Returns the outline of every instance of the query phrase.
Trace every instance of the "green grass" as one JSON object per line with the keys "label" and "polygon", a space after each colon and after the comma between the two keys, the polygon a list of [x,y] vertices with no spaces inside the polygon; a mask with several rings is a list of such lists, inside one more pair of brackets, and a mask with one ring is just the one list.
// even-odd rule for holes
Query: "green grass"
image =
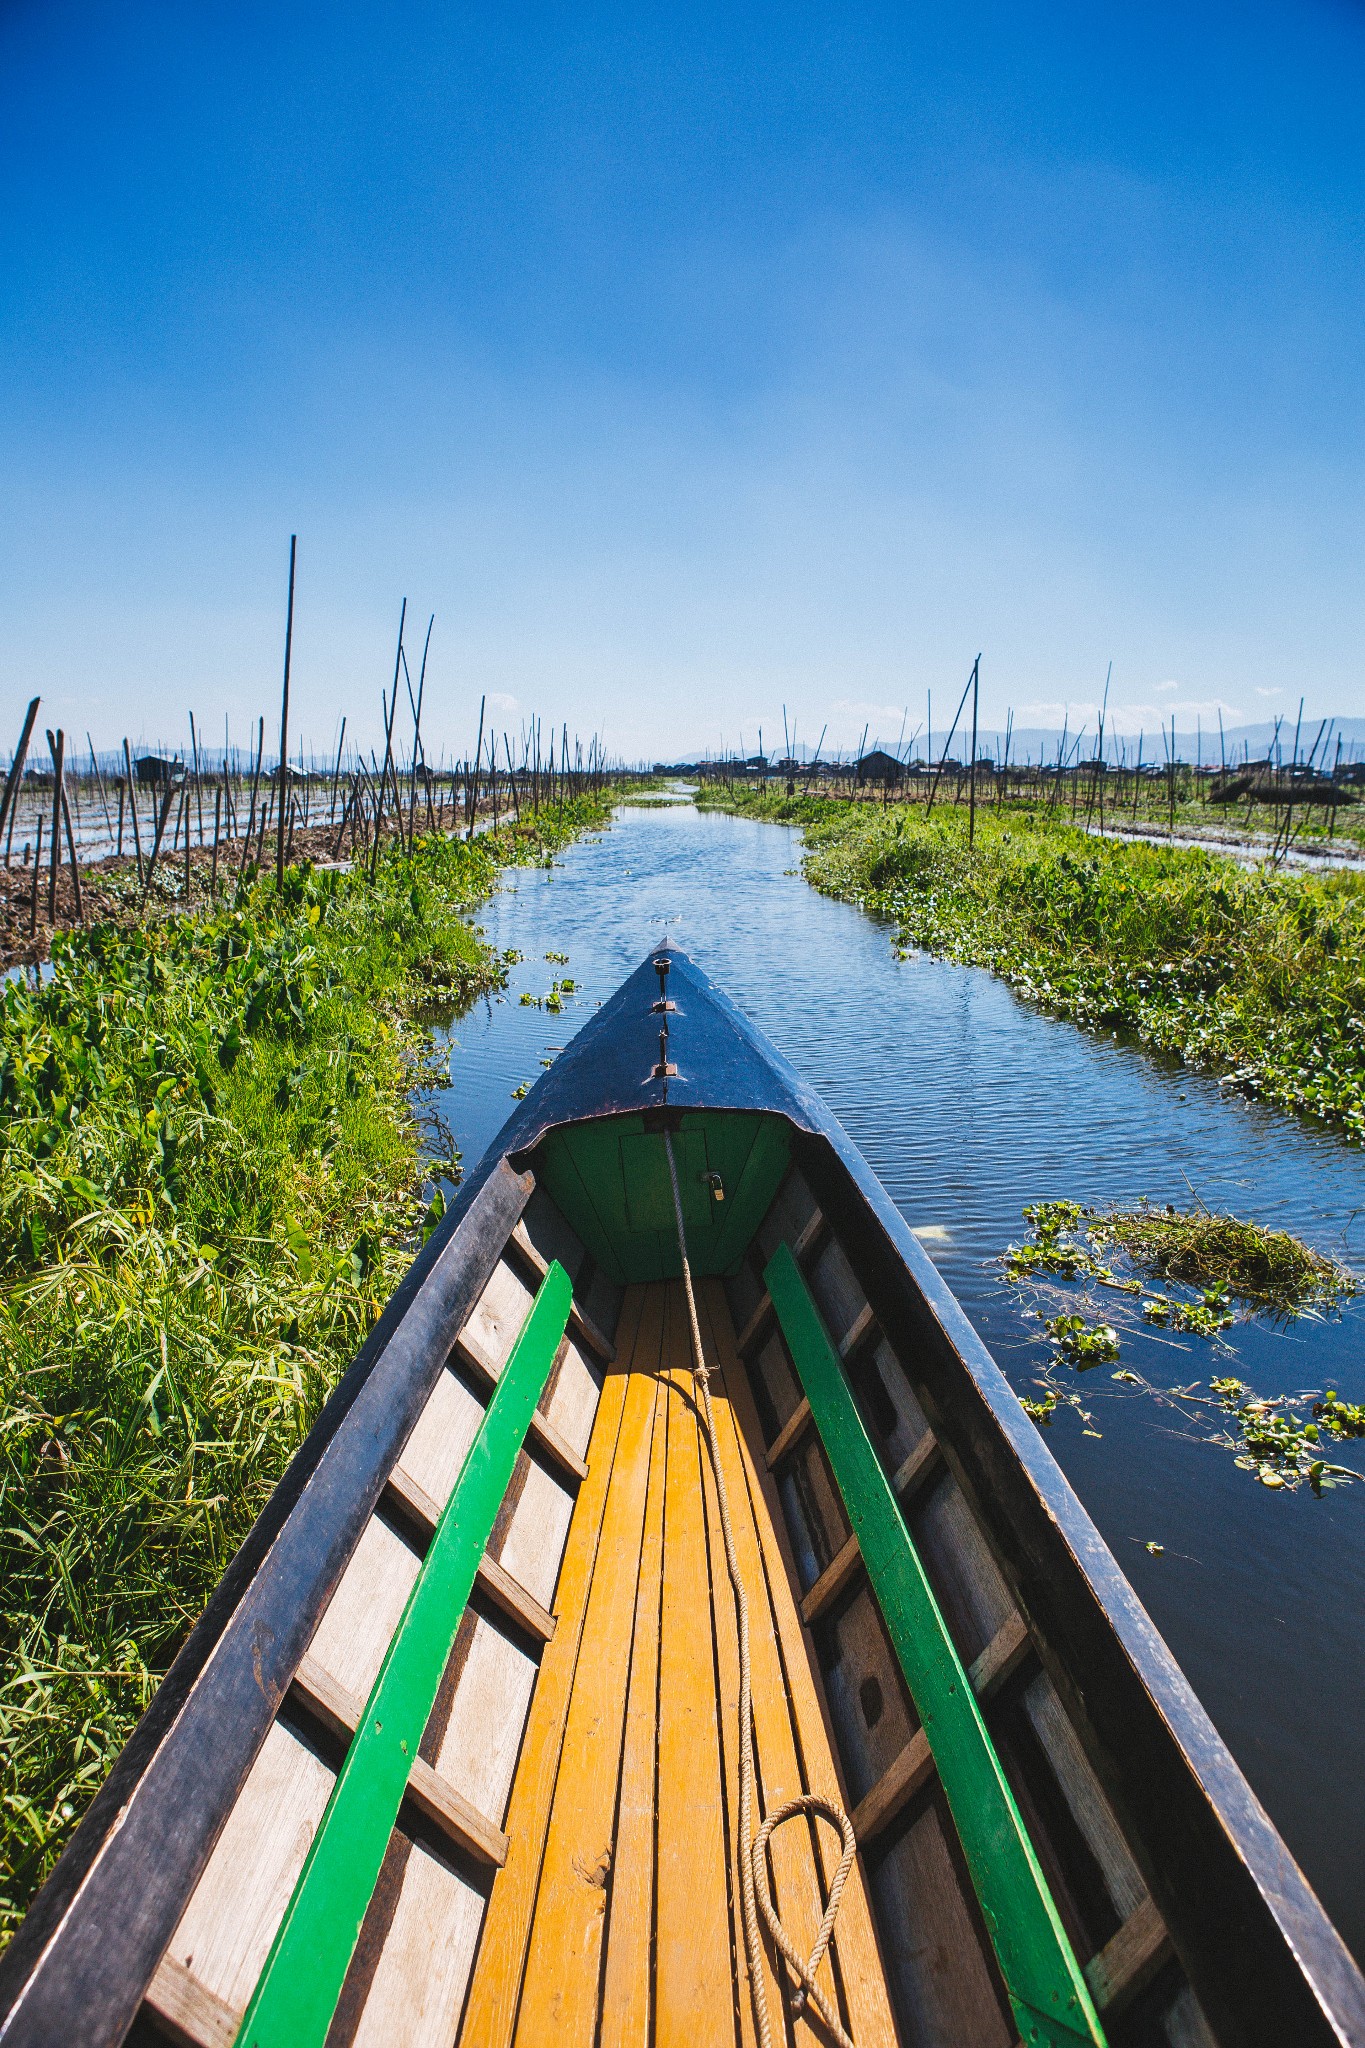
{"label": "green grass", "polygon": [[978,812],[975,847],[968,847],[965,809],[876,805],[715,789],[700,798],[702,805],[805,827],[804,872],[813,885],[892,920],[902,949],[922,949],[999,973],[1023,996],[1087,1026],[1134,1034],[1144,1043],[1257,1096],[1333,1122],[1356,1140],[1365,1134],[1365,874],[1252,871],[1203,850],[1095,839],[1048,809]]}
{"label": "green grass", "polygon": [[409,1101],[431,1058],[420,1015],[431,1003],[459,1007],[506,980],[506,967],[466,921],[503,862],[544,860],[578,831],[606,823],[609,811],[580,798],[556,817],[473,843],[419,839],[412,858],[388,852],[376,875],[290,870],[283,896],[256,880],[239,907],[174,917],[140,932],[100,928],[56,940],[50,982],[9,982],[0,997],[0,1837],[0,1940],[10,1934],[243,1537],[421,1240],[423,1140]]}

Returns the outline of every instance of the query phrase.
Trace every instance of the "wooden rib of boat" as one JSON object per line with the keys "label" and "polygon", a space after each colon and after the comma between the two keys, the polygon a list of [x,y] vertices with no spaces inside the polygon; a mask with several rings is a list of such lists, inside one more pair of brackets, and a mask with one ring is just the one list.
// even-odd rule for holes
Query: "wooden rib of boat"
{"label": "wooden rib of boat", "polygon": [[[1365,1982],[1014,1394],[858,1152],[796,1073],[684,955],[671,947],[644,961],[521,1105],[406,1278],[237,1557],[0,1965],[0,2040],[7,2044],[285,2044],[752,2043],[758,2038],[742,1920],[738,1633],[719,1517],[718,1466],[749,1616],[758,1810],[813,1793],[850,1814],[858,1851],[817,1983],[856,2048],[895,2044],[1365,2044]],[[774,1833],[765,1854],[777,1911],[803,1954],[812,1942],[840,1851],[834,1828],[803,1816]],[[832,2038],[766,1942],[760,1968],[776,2038],[793,2044]],[[714,1466],[694,1358],[665,1139],[672,1148],[714,1420]]]}

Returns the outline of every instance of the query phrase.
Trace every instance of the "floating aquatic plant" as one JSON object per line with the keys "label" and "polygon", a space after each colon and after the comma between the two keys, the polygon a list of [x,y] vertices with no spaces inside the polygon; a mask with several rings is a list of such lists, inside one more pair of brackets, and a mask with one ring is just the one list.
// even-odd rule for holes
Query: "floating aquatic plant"
{"label": "floating aquatic plant", "polygon": [[1205,1209],[1181,1210],[1143,1204],[1136,1208],[1086,1212],[1087,1232],[1092,1245],[1120,1247],[1141,1271],[1201,1288],[1210,1307],[1221,1297],[1232,1297],[1281,1315],[1295,1315],[1313,1307],[1332,1306],[1359,1290],[1357,1280],[1346,1269],[1288,1232]]}
{"label": "floating aquatic plant", "polygon": [[1119,1357],[1119,1338],[1112,1325],[1091,1323],[1083,1315],[1072,1313],[1059,1315],[1046,1321],[1047,1334],[1061,1357],[1083,1370]]}
{"label": "floating aquatic plant", "polygon": [[[1165,1210],[1096,1211],[1074,1202],[1051,1201],[1026,1206],[1030,1240],[1008,1248],[1001,1262],[1011,1283],[1032,1282],[1035,1294],[1058,1305],[1055,1313],[1037,1309],[1055,1354],[1037,1395],[1023,1398],[1024,1409],[1041,1427],[1049,1427],[1062,1406],[1074,1407],[1091,1435],[1094,1417],[1056,1374],[1063,1365],[1082,1371],[1119,1358],[1120,1330],[1091,1311],[1087,1292],[1092,1285],[1134,1294],[1140,1327],[1213,1341],[1234,1323],[1232,1285],[1239,1283],[1245,1311],[1287,1315],[1318,1312],[1356,1290],[1352,1276],[1287,1233],[1225,1217]],[[1185,1427],[1232,1451],[1237,1464],[1270,1490],[1292,1491],[1305,1482],[1315,1495],[1363,1475],[1325,1455],[1334,1442],[1365,1436],[1365,1406],[1343,1401],[1336,1391],[1262,1397],[1234,1376],[1214,1376],[1206,1385],[1162,1386],[1126,1365],[1112,1373],[1113,1381],[1181,1414]],[[1100,1248],[1116,1247],[1151,1271],[1208,1281],[1193,1298],[1146,1288],[1141,1279],[1117,1274],[1097,1255]]]}

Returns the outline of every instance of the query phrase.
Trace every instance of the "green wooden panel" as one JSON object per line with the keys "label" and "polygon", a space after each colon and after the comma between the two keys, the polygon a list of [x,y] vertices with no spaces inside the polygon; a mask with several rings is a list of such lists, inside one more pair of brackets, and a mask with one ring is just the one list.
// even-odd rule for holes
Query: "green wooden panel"
{"label": "green wooden panel", "polygon": [[418,1750],[486,1544],[568,1321],[572,1283],[557,1261],[548,1269],[443,1513],[347,1755],[237,2038],[238,2048],[322,2048]]}
{"label": "green wooden panel", "polygon": [[784,1121],[773,1115],[759,1118],[741,1164],[737,1141],[726,1146],[722,1166],[727,1198],[715,1211],[716,1233],[712,1253],[712,1272],[725,1273],[735,1269],[783,1180],[790,1161],[790,1133]]}
{"label": "green wooden panel", "polygon": [[1103,2031],[964,1669],[892,1489],[868,1435],[815,1302],[789,1246],[783,1244],[768,1263],[764,1278],[857,1539],[866,1570],[931,1748],[1023,2042],[1071,2048],[1078,2042],[1103,2043]]}
{"label": "green wooden panel", "polygon": [[[549,1133],[535,1152],[536,1174],[603,1269],[622,1284],[678,1277],[680,1268],[667,1163],[661,1136],[645,1129],[643,1116],[632,1114],[569,1127]],[[732,1271],[761,1221],[785,1173],[790,1155],[790,1135],[784,1119],[752,1112],[685,1111],[674,1139],[690,1260],[696,1274]],[[725,1199],[716,1201],[703,1176],[713,1172],[721,1175]]]}

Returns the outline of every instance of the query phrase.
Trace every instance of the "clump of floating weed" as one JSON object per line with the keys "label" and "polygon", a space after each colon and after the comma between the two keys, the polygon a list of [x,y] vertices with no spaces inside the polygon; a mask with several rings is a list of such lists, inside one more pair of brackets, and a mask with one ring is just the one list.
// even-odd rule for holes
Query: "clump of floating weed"
{"label": "clump of floating weed", "polygon": [[1232,1440],[1239,1468],[1253,1472],[1263,1485],[1273,1490],[1292,1489],[1306,1480],[1315,1494],[1360,1477],[1354,1469],[1332,1463],[1323,1457],[1323,1445],[1337,1438],[1365,1433],[1365,1410],[1339,1402],[1334,1390],[1328,1390],[1325,1400],[1313,1403],[1311,1419],[1305,1419],[1299,1411],[1305,1404],[1304,1397],[1260,1398],[1237,1378],[1229,1377],[1212,1380],[1211,1391],[1237,1426],[1238,1436]]}
{"label": "clump of floating weed", "polygon": [[1169,1328],[1175,1333],[1188,1333],[1212,1338],[1234,1322],[1227,1294],[1215,1288],[1205,1289],[1202,1301],[1186,1302],[1158,1294],[1143,1299],[1141,1313],[1146,1322]]}
{"label": "clump of floating weed", "polygon": [[[1057,1374],[1067,1364],[1082,1372],[1120,1357],[1119,1331],[1111,1323],[1079,1310],[1072,1282],[1135,1294],[1142,1323],[1175,1334],[1216,1340],[1233,1323],[1232,1288],[1247,1306],[1286,1316],[1334,1302],[1357,1289],[1352,1276],[1287,1234],[1202,1211],[1190,1216],[1169,1210],[1096,1211],[1071,1201],[1031,1203],[1023,1212],[1032,1229],[1026,1246],[1010,1245],[1001,1262],[1010,1281],[1032,1283],[1035,1296],[1061,1306],[1057,1314],[1038,1308],[1054,1353],[1043,1377],[1035,1382],[1042,1395],[1023,1397],[1025,1412],[1041,1427],[1049,1427],[1064,1406],[1077,1410],[1088,1434],[1096,1434],[1093,1416]],[[1160,1406],[1179,1412],[1185,1427],[1233,1452],[1236,1463],[1270,1490],[1293,1490],[1306,1481],[1314,1495],[1362,1476],[1356,1469],[1330,1461],[1324,1451],[1340,1440],[1365,1437],[1365,1406],[1344,1401],[1330,1388],[1320,1400],[1307,1393],[1261,1397],[1234,1376],[1215,1377],[1204,1385],[1162,1386],[1123,1366],[1111,1377]],[[1097,1254],[1112,1245],[1150,1270],[1187,1283],[1214,1276],[1194,1300],[1146,1290],[1141,1280],[1116,1276]]]}
{"label": "clump of floating weed", "polygon": [[[1031,1202],[1023,1212],[1030,1229],[1028,1245],[1010,1245],[1001,1262],[1010,1281],[1032,1283],[1033,1295],[1061,1306],[1059,1314],[1037,1309],[1052,1344],[1052,1359],[1037,1382],[1039,1394],[1023,1396],[1023,1411],[1045,1430],[1066,1406],[1080,1414],[1086,1436],[1098,1436],[1093,1415],[1060,1374],[1065,1365],[1083,1372],[1120,1356],[1117,1328],[1078,1308],[1092,1305],[1067,1282],[1137,1293],[1141,1322],[1178,1335],[1217,1339],[1232,1322],[1232,1273],[1245,1306],[1286,1316],[1334,1303],[1357,1287],[1351,1275],[1284,1232],[1202,1212],[1182,1214],[1176,1210],[1093,1210],[1075,1202]],[[1343,1440],[1365,1437],[1365,1405],[1343,1401],[1336,1391],[1262,1397],[1232,1375],[1180,1386],[1163,1386],[1122,1365],[1111,1377],[1154,1404],[1179,1414],[1184,1431],[1231,1451],[1239,1467],[1273,1491],[1292,1492],[1306,1484],[1316,1496],[1361,1477],[1359,1470],[1331,1459],[1327,1451]],[[1146,1269],[1191,1285],[1214,1273],[1193,1301],[1145,1289],[1141,1281],[1115,1276],[1098,1254],[1111,1244]]]}
{"label": "clump of floating weed", "polygon": [[1141,1282],[1116,1275],[1109,1266],[1099,1260],[1087,1242],[1078,1241],[1074,1233],[1083,1216],[1088,1214],[1078,1202],[1052,1201],[1026,1205],[1022,1213],[1030,1225],[1030,1239],[1021,1245],[1010,1245],[1002,1258],[1008,1279],[1016,1281],[1047,1275],[1062,1279],[1084,1278],[1124,1293],[1141,1293]]}
{"label": "clump of floating weed", "polygon": [[1292,1316],[1312,1307],[1329,1306],[1358,1291],[1358,1282],[1345,1269],[1285,1231],[1202,1209],[1187,1211],[1145,1205],[1136,1209],[1087,1213],[1088,1234],[1093,1244],[1118,1246],[1143,1272],[1204,1289],[1207,1306],[1216,1310],[1227,1295],[1279,1315]]}
{"label": "clump of floating weed", "polygon": [[1026,1414],[1041,1428],[1049,1428],[1060,1409],[1074,1410],[1081,1422],[1083,1435],[1099,1439],[1102,1434],[1096,1427],[1093,1413],[1085,1407],[1076,1391],[1055,1378],[1056,1364],[1055,1360],[1034,1383],[1040,1390],[1040,1397],[1021,1395],[1021,1404]]}
{"label": "clump of floating weed", "polygon": [[1093,1324],[1080,1314],[1070,1312],[1046,1320],[1046,1330],[1060,1357],[1082,1370],[1116,1360],[1119,1355],[1119,1338],[1112,1324]]}
{"label": "clump of floating weed", "polygon": [[1314,1403],[1313,1414],[1332,1435],[1339,1437],[1365,1437],[1365,1405],[1342,1402],[1334,1389],[1328,1388],[1323,1401]]}

